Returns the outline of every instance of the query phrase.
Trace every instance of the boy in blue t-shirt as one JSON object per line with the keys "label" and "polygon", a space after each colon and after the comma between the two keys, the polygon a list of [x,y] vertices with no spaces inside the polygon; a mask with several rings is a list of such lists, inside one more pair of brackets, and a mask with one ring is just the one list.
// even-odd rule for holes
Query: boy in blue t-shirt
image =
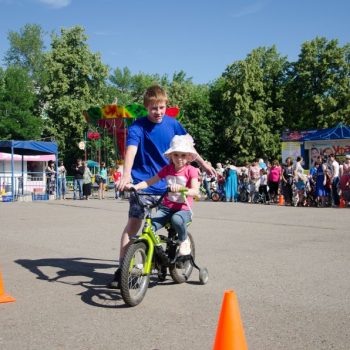
{"label": "boy in blue t-shirt", "polygon": [[[124,190],[126,184],[132,183],[136,184],[152,177],[157,174],[159,170],[169,163],[168,159],[164,155],[165,151],[169,148],[171,141],[175,135],[184,135],[188,133],[176,119],[165,115],[167,100],[167,95],[164,89],[157,85],[149,87],[144,96],[144,105],[148,112],[148,116],[136,120],[128,130],[127,147],[124,164],[124,171],[119,186],[120,191]],[[144,215],[144,210],[137,202],[134,195],[131,193],[129,201],[129,218],[121,237],[119,263],[120,266],[130,241],[130,237],[135,235],[140,229]],[[164,192],[166,188],[166,181],[161,181],[156,184],[148,188],[147,192],[156,194],[160,194]],[[215,170],[211,167],[199,156],[195,160],[209,173],[215,176]],[[108,284],[108,288],[119,288],[120,272],[119,267],[115,273],[112,282]]]}

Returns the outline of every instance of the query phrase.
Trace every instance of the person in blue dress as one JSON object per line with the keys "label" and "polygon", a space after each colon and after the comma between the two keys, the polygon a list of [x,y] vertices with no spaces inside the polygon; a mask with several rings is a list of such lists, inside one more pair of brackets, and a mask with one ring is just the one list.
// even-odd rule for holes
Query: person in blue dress
{"label": "person in blue dress", "polygon": [[318,205],[323,206],[324,208],[327,195],[326,189],[325,184],[326,186],[326,167],[323,163],[322,157],[318,156],[316,163],[316,173],[317,177],[316,178],[316,194]]}
{"label": "person in blue dress", "polygon": [[225,172],[226,174],[226,178],[224,188],[226,201],[232,201],[236,202],[238,197],[238,185],[237,168],[233,165],[228,165]]}

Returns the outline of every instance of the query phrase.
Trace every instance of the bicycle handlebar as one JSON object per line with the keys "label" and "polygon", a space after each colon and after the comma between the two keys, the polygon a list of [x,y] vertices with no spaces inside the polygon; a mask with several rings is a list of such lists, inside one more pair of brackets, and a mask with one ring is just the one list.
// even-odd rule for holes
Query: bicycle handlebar
{"label": "bicycle handlebar", "polygon": [[[143,193],[138,192],[135,188],[131,187],[128,191],[133,192],[138,203],[142,208],[148,207],[151,209],[155,208],[155,207],[159,206],[159,205],[167,193],[169,192],[168,189],[163,193],[161,194],[147,193],[141,192]],[[141,199],[139,198],[142,196],[147,196],[156,197],[160,196],[158,199],[158,200],[153,203],[143,203]]]}
{"label": "bicycle handlebar", "polygon": [[[138,192],[135,188],[131,187],[130,189],[127,189],[131,192],[133,192],[138,203],[142,208],[148,207],[151,209],[158,207],[167,193],[171,192],[170,187],[167,187],[166,191],[164,193],[160,194],[149,193],[143,192],[142,193]],[[140,200],[140,196],[144,196],[157,197],[159,196],[158,200],[157,200],[153,203],[143,203],[141,199]],[[180,192],[184,197],[187,190],[188,189],[183,189],[185,190],[181,190]]]}

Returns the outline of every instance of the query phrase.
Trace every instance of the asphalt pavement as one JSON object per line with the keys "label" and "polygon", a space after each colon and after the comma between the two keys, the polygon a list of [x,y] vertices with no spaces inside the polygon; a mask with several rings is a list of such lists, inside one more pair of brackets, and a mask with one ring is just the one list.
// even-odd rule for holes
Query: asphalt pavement
{"label": "asphalt pavement", "polygon": [[142,303],[134,308],[126,307],[119,292],[105,287],[114,272],[119,249],[119,237],[127,218],[128,204],[126,200],[115,200],[111,197],[105,200],[73,201],[74,200],[0,203],[0,268],[6,293],[16,298],[16,302],[0,304],[0,350],[34,349],[115,349],[147,350],[188,349],[197,350],[212,349],[224,291],[233,289],[236,293],[249,350],[330,350],[348,350],[350,346],[350,209],[322,208],[300,208],[238,203],[196,202],[194,206],[194,220],[190,228],[195,238],[197,263],[208,268],[210,277],[207,286],[200,285],[196,269],[187,284],[174,285],[169,276],[163,284],[153,280]]}

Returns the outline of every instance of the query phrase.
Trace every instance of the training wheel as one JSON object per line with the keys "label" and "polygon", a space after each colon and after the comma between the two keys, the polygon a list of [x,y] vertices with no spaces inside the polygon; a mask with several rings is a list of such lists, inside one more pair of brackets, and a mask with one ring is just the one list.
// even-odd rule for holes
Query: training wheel
{"label": "training wheel", "polygon": [[209,274],[207,268],[201,268],[199,271],[199,279],[201,284],[204,285],[208,282],[209,276]]}

